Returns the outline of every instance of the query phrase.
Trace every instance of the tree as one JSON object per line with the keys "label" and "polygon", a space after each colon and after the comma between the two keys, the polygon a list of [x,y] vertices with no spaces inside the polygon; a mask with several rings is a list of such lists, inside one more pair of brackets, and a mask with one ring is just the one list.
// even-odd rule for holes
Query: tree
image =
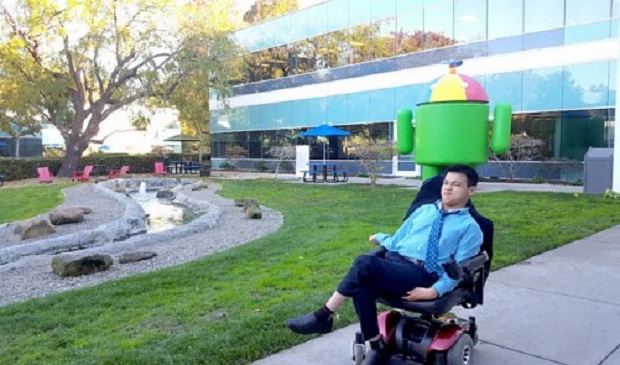
{"label": "tree", "polygon": [[251,24],[255,24],[281,15],[298,9],[298,0],[257,0],[243,16],[243,20]]}
{"label": "tree", "polygon": [[274,157],[278,160],[276,166],[274,179],[277,179],[279,169],[283,161],[289,159],[295,159],[296,155],[296,150],[294,146],[276,146],[270,148],[266,153],[266,154]]}
{"label": "tree", "polygon": [[542,155],[541,151],[545,144],[542,140],[523,134],[513,134],[510,138],[510,148],[505,155],[497,155],[491,152],[490,154],[491,160],[503,162],[500,165],[510,180],[513,181],[523,161],[533,161],[541,159]]}
{"label": "tree", "polygon": [[24,94],[22,89],[8,79],[4,77],[5,83],[0,82],[0,130],[14,138],[15,142],[15,156],[19,157],[20,144],[21,136],[30,135],[40,132],[42,126],[37,119],[36,110],[30,106],[32,104],[28,101],[33,97],[27,93]]}
{"label": "tree", "polygon": [[0,4],[0,14],[2,25],[0,32],[0,84],[8,82],[18,88],[20,95],[31,95],[27,105],[36,110],[42,121],[54,125],[65,139],[66,153],[59,174],[68,177],[77,166],[91,139],[99,133],[99,125],[116,110],[140,100],[168,98],[189,75],[177,60],[188,55],[197,42],[196,38],[182,38],[190,33],[183,33],[174,22],[174,0],[91,0],[58,2],[57,1],[21,1],[11,10]]}
{"label": "tree", "polygon": [[354,153],[359,159],[361,164],[369,175],[372,186],[375,186],[380,172],[382,172],[385,168],[385,161],[391,159],[395,152],[394,144],[377,144],[366,140],[364,143],[353,146]]}
{"label": "tree", "polygon": [[[183,133],[196,136],[200,139],[199,154],[199,161],[204,164],[210,169],[211,164],[210,137],[210,108],[209,101],[212,92],[221,100],[225,100],[229,94],[229,83],[237,69],[234,58],[241,51],[228,36],[228,32],[234,29],[237,25],[233,21],[229,10],[232,6],[232,0],[220,1],[212,1],[196,0],[190,2],[180,9],[180,24],[183,31],[184,47],[178,54],[175,72],[178,76],[178,84],[167,100],[178,109]],[[203,154],[206,154],[206,161],[203,162]]]}

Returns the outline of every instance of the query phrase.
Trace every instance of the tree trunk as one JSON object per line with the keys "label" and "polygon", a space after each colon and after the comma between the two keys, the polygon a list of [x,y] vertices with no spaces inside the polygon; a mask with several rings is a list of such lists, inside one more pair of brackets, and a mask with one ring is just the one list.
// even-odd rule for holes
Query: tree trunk
{"label": "tree trunk", "polygon": [[74,170],[78,170],[82,155],[85,149],[86,148],[79,148],[77,143],[66,143],[66,153],[63,162],[59,171],[57,175],[64,177],[71,177]]}
{"label": "tree trunk", "polygon": [[16,136],[15,139],[15,157],[18,158],[20,157],[20,140],[21,140],[20,136]]}

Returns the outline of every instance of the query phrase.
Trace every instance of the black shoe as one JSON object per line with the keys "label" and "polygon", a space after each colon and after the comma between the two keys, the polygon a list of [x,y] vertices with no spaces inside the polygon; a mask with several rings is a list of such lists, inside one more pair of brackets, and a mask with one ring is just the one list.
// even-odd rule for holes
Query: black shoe
{"label": "black shoe", "polygon": [[301,334],[323,334],[331,332],[333,327],[333,319],[331,316],[324,320],[319,320],[314,313],[310,313],[310,314],[300,317],[288,320],[286,323],[287,327],[296,333]]}
{"label": "black shoe", "polygon": [[374,347],[372,344],[370,349],[367,353],[364,361],[361,365],[385,365],[390,358],[390,354],[385,343],[383,339],[380,339]]}

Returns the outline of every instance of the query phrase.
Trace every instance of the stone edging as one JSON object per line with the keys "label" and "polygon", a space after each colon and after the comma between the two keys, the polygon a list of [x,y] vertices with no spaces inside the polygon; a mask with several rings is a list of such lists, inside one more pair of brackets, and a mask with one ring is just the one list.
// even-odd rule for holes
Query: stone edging
{"label": "stone edging", "polygon": [[135,192],[140,182],[146,182],[147,186],[156,186],[169,188],[172,182],[175,186],[171,188],[176,194],[174,202],[189,206],[195,213],[202,214],[189,223],[180,227],[150,234],[141,234],[146,231],[145,220],[145,213],[139,204],[125,194],[111,190],[111,186],[121,179],[101,182],[95,185],[95,192],[111,198],[125,205],[125,212],[122,218],[101,225],[95,228],[49,239],[44,239],[0,249],[0,265],[6,264],[17,261],[26,256],[39,255],[48,255],[110,245],[120,241],[123,248],[143,246],[181,237],[212,228],[218,221],[221,211],[218,207],[203,201],[193,199],[183,193],[184,190],[190,189],[196,184],[203,183],[191,179],[133,178],[131,179],[122,179],[131,186],[136,185]]}

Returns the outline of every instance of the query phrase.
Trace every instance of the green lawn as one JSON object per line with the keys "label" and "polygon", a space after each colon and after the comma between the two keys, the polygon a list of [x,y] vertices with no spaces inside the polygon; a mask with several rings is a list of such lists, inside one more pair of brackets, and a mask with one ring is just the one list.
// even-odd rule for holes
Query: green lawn
{"label": "green lawn", "polygon": [[48,211],[59,204],[64,200],[64,196],[61,190],[71,185],[69,184],[51,184],[47,185],[42,185],[13,188],[0,187],[0,224],[30,218],[42,213]]}
{"label": "green lawn", "polygon": [[[351,184],[332,185],[296,184],[259,180],[255,181],[223,181],[223,195],[230,198],[257,198],[259,202],[284,213],[284,225],[278,232],[240,247],[180,266],[83,289],[0,308],[0,364],[245,364],[305,341],[309,337],[294,335],[285,328],[284,320],[313,310],[329,296],[355,256],[371,249],[367,236],[378,231],[391,232],[397,228],[415,192],[397,187],[381,186],[375,188]],[[495,269],[513,263],[620,223],[620,201],[591,196],[566,194],[501,192],[476,195],[474,199],[479,210],[496,222],[496,252]],[[356,321],[349,303],[336,322],[338,328]]]}

